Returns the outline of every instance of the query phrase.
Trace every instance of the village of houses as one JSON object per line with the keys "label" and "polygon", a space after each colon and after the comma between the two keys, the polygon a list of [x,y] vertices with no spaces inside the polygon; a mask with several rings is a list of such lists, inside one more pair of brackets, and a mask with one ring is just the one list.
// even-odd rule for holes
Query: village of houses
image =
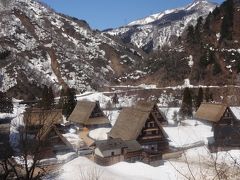
{"label": "village of houses", "polygon": [[112,101],[114,94],[106,96],[102,93],[86,93],[77,97],[77,104],[70,116],[66,119],[62,116],[61,109],[45,110],[21,104],[17,101],[14,105],[15,118],[12,119],[10,130],[10,143],[16,154],[15,161],[21,164],[21,158],[17,156],[19,149],[18,127],[25,124],[29,130],[29,134],[37,134],[35,137],[43,144],[38,162],[42,166],[56,166],[54,175],[47,176],[46,179],[86,179],[86,168],[96,169],[95,176],[99,175],[100,179],[210,179],[214,179],[217,162],[220,168],[224,168],[225,173],[233,172],[233,168],[240,164],[240,107],[232,107],[225,104],[214,102],[203,102],[194,114],[192,118],[185,119],[178,123],[173,120],[174,112],[179,110],[179,108],[170,108],[162,107],[157,101],[127,97],[119,97],[118,101],[110,110],[106,104]]}

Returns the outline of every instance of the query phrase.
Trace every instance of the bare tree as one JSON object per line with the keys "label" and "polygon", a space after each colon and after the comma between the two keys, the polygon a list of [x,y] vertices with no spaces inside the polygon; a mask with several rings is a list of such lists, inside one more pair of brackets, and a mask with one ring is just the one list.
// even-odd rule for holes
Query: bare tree
{"label": "bare tree", "polygon": [[102,176],[103,172],[100,168],[94,167],[86,169],[82,170],[84,169],[80,169],[80,179],[83,180],[100,180],[101,176]]}
{"label": "bare tree", "polygon": [[[186,164],[186,168],[187,170],[183,171],[172,162],[170,160],[169,162],[176,171],[177,173],[183,177],[188,180],[195,180],[195,179],[199,180],[199,179],[203,180],[207,179],[212,180],[220,180],[225,179],[223,180],[232,179],[238,179],[238,178],[240,174],[240,166],[239,161],[226,151],[226,155],[228,155],[228,158],[220,156],[219,152],[212,154],[208,149],[208,147],[204,146],[205,149],[208,153],[208,159],[203,158],[202,156],[198,155],[198,159],[196,158],[194,162],[189,160],[189,158],[185,150],[183,153],[182,160],[182,162]],[[229,160],[229,156],[231,158],[233,163],[231,165],[225,161],[225,158]],[[196,164],[199,169],[196,172]],[[240,159],[240,154],[239,157]]]}
{"label": "bare tree", "polygon": [[[3,179],[22,179],[27,180],[38,179],[45,174],[45,169],[41,167],[39,163],[41,158],[44,154],[43,148],[44,150],[45,143],[43,138],[55,122],[57,117],[56,113],[51,112],[54,110],[44,110],[38,109],[38,112],[28,111],[23,114],[19,115],[18,122],[12,122],[12,128],[14,128],[18,131],[14,137],[18,142],[16,146],[16,143],[13,148],[18,158],[18,161],[14,158],[7,156],[0,164],[3,175]],[[18,125],[21,120],[25,125]]]}

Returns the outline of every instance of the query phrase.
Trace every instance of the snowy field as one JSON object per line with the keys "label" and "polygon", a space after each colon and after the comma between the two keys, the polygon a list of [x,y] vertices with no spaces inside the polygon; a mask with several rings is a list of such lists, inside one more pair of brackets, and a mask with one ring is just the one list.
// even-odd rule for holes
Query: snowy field
{"label": "snowy field", "polygon": [[225,171],[228,176],[232,179],[238,179],[238,174],[234,174],[235,170],[239,172],[238,168],[234,169],[233,167],[236,167],[236,163],[232,158],[240,160],[240,151],[238,150],[225,152],[221,152],[217,154],[213,154],[209,153],[206,147],[199,147],[201,148],[196,148],[186,151],[183,157],[177,160],[165,161],[164,165],[156,167],[151,166],[140,162],[133,163],[121,162],[108,167],[104,167],[97,165],[88,159],[83,157],[79,157],[70,162],[66,164],[61,168],[60,175],[55,179],[66,180],[72,179],[81,180],[90,179],[111,180],[157,180],[161,179],[166,180],[180,180],[189,178],[190,179],[204,180],[216,178],[217,171],[214,169],[216,161],[217,167]]}
{"label": "snowy field", "polygon": [[169,136],[170,144],[171,146],[178,147],[187,147],[192,145],[198,143],[208,144],[209,141],[212,141],[213,133],[211,130],[212,130],[212,127],[210,125],[206,125],[200,122],[194,121],[196,120],[185,120],[184,122],[183,120],[184,125],[175,126],[171,127],[164,127],[164,129],[168,135]]}

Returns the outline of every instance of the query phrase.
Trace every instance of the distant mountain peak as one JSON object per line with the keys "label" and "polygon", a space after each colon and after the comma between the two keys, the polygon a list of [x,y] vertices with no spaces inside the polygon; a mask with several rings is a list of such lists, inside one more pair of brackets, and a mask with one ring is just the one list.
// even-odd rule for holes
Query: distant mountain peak
{"label": "distant mountain peak", "polygon": [[123,41],[127,43],[131,43],[144,50],[148,52],[152,49],[156,49],[165,45],[171,45],[172,37],[179,37],[184,32],[185,28],[189,25],[195,25],[197,19],[201,16],[206,17],[209,13],[211,11],[217,6],[217,4],[209,2],[206,0],[194,0],[193,2],[183,7],[167,10],[159,13],[153,14],[147,17],[134,21],[123,27],[108,31],[109,35],[118,35]]}

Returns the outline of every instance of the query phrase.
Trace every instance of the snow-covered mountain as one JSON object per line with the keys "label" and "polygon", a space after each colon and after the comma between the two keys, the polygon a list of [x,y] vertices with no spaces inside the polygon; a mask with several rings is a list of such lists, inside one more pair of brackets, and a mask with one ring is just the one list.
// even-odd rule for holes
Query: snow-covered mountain
{"label": "snow-covered mountain", "polygon": [[87,23],[84,21],[54,12],[52,9],[37,1],[29,0],[11,0],[13,1],[0,0],[0,51],[1,55],[0,64],[0,91],[5,91],[9,90],[15,93],[24,92],[21,94],[32,94],[34,97],[36,88],[45,85],[52,86],[56,93],[63,87],[72,87],[80,91],[84,89],[96,89],[100,86],[107,84],[128,71],[143,59],[144,53],[132,46],[128,46],[98,31],[91,30]]}
{"label": "snow-covered mountain", "polygon": [[217,4],[209,2],[205,0],[196,0],[190,4],[185,7],[174,9],[163,11],[165,12],[158,13],[136,21],[134,21],[123,27],[117,28],[118,29],[107,30],[106,33],[114,36],[118,36],[126,43],[131,43],[135,45],[140,48],[142,48],[146,51],[156,50],[164,45],[171,45],[172,41],[177,37],[181,36],[187,26],[196,24],[197,20],[200,16],[205,17],[215,8]]}

